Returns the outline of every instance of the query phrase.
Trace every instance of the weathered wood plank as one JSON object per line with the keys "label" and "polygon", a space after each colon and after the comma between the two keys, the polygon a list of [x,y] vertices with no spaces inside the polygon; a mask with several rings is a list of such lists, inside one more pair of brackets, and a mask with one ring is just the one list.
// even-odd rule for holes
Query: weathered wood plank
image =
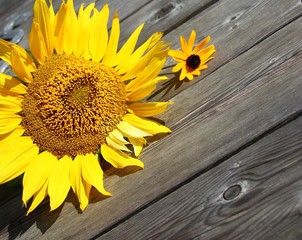
{"label": "weathered wood plank", "polygon": [[[195,84],[199,79],[203,79],[209,74],[249,49],[288,23],[302,14],[302,5],[301,1],[295,0],[285,1],[281,0],[249,1],[233,0],[235,1],[220,1],[192,18],[165,36],[166,41],[172,42],[172,48],[179,48],[179,35],[189,36],[192,29],[196,29],[199,41],[209,34],[210,35],[217,51],[215,59],[209,63],[209,69],[203,71],[200,77],[193,81],[181,85],[174,84],[167,85],[172,87],[172,91],[163,96],[167,87],[162,86],[163,91],[154,97],[154,99],[169,99],[174,96],[179,92]],[[173,64],[168,62],[167,65]]]}
{"label": "weathered wood plank", "polygon": [[12,12],[17,5],[21,3],[20,2],[19,0],[9,0],[11,1],[5,0],[0,0],[0,16],[2,17],[4,13],[8,12]]}
{"label": "weathered wood plank", "polygon": [[[301,49],[299,31],[301,24],[296,26],[296,31],[285,31],[274,36],[238,58],[236,63],[232,62],[224,66],[224,64],[250,47],[258,41],[249,42],[244,36],[246,46],[241,45],[240,52],[236,47],[237,42],[230,48],[226,48],[225,51],[220,50],[224,55],[237,49],[235,54],[230,54],[230,59],[225,58],[221,68],[211,75],[202,83],[198,83],[194,86],[195,92],[195,98],[190,98],[193,88],[189,88],[179,96],[175,105],[176,110],[172,109],[163,119],[174,113],[174,117],[167,120],[168,125],[180,130],[186,123],[188,119],[181,121],[184,116],[195,109],[194,115],[190,116],[189,120],[202,113],[202,117],[193,122],[198,125],[192,130],[202,132],[185,144],[183,140],[192,137],[189,133],[182,135],[186,131],[192,133],[188,126],[165,140],[151,146],[142,157],[146,164],[146,170],[124,178],[112,177],[106,180],[106,186],[114,194],[113,198],[91,205],[84,214],[78,215],[71,204],[67,203],[59,216],[61,210],[50,214],[44,213],[45,209],[42,208],[29,218],[21,217],[10,223],[9,230],[11,236],[29,228],[22,238],[38,237],[42,235],[37,228],[44,230],[52,224],[51,220],[59,217],[45,234],[44,238],[69,236],[73,234],[84,237],[88,234],[93,235],[97,229],[102,230],[138,207],[150,201],[188,177],[214,162],[229,151],[233,150],[242,144],[249,141],[273,125],[277,124],[289,115],[297,111],[297,104],[301,104],[301,99],[297,96],[297,103],[293,100],[300,86],[296,81],[293,85],[293,97],[287,93],[291,90],[284,82],[274,89],[273,94],[279,88],[286,87],[271,99],[270,92],[260,91],[264,96],[255,93],[268,78],[274,84],[273,78],[264,77],[260,81],[258,77],[265,71],[266,67],[271,67],[281,63]],[[274,27],[271,22],[271,29],[258,25],[257,36],[263,38],[269,35],[292,19],[295,14],[291,15],[289,13],[293,13],[294,7],[292,6],[290,11],[282,9],[287,14],[279,16],[278,27]],[[247,127],[242,130],[242,136],[237,140],[238,132],[231,121],[224,123],[224,118],[236,118],[240,113],[244,116],[238,116],[239,126],[247,122]],[[239,105],[243,110],[235,110],[230,106],[244,100],[246,96],[251,101],[257,100],[245,114],[245,106],[251,106],[247,103]],[[186,150],[183,154],[179,154],[181,149],[194,145],[195,141],[200,142],[199,138],[207,143],[195,152],[197,146],[191,151]],[[227,36],[235,33],[229,31],[216,33],[216,35],[220,40],[215,42],[216,46],[223,44],[223,39],[233,39]],[[192,167],[198,159],[195,154],[199,154],[205,150],[205,162],[197,164],[196,168]],[[178,149],[177,154],[164,154],[157,151],[171,152],[170,142]],[[222,147],[225,143],[229,143],[217,153],[213,154],[215,143]],[[200,106],[204,106],[204,102],[215,103],[215,105],[209,105],[198,113]],[[280,39],[288,39],[289,45],[283,44],[278,49]],[[180,117],[173,121],[175,117],[178,109],[182,109]],[[20,197],[10,204],[12,209],[16,202],[20,204]],[[277,103],[278,107],[272,107],[279,98],[285,103]],[[179,163],[182,157],[189,160],[185,163]],[[271,103],[264,103],[263,110],[261,100],[272,101]],[[255,132],[250,133],[248,127],[256,128]],[[220,5],[215,14],[219,14],[222,10]],[[8,233],[5,229],[1,236],[6,237]],[[256,79],[258,83],[253,85],[247,86]],[[89,222],[89,226],[81,227],[84,222]],[[223,140],[218,139],[221,132],[223,132]],[[196,104],[187,106],[193,99]],[[219,123],[219,132],[216,125],[209,122]],[[171,165],[171,170],[165,170],[167,165]],[[241,79],[244,68],[246,77]],[[155,154],[160,161],[154,162]],[[252,61],[256,61],[253,66],[248,65]],[[200,98],[207,90],[206,97]],[[259,111],[258,115],[254,116],[254,111]],[[137,180],[139,188],[134,187]],[[287,34],[294,39],[286,38]],[[272,108],[272,112],[264,113]],[[203,123],[208,130],[202,128]],[[263,89],[270,89],[267,85]],[[232,109],[228,114],[224,112]],[[244,5],[248,1],[242,1]],[[279,105],[281,111],[277,111]],[[253,116],[251,120],[246,118]],[[144,184],[150,180],[150,184]],[[10,219],[14,219],[13,213]],[[133,196],[136,191],[138,195]],[[288,1],[292,4],[295,1]],[[212,136],[211,132],[217,135]],[[168,183],[164,182],[169,178]],[[271,17],[267,15],[267,20]],[[240,33],[244,35],[242,29]],[[230,89],[233,93],[229,94]],[[66,222],[70,223],[67,227]],[[95,212],[99,209],[99,213]]]}
{"label": "weathered wood plank", "polygon": [[300,39],[302,38],[302,19],[300,18],[288,25],[259,44],[255,46],[235,59],[228,63],[227,67],[223,66],[223,71],[219,70],[211,74],[211,78],[206,78],[189,89],[188,92],[180,93],[171,99],[175,104],[171,110],[161,115],[161,118],[165,120],[172,128],[176,129],[189,119],[195,118],[198,115],[207,113],[208,115],[220,104],[230,99],[240,92],[244,92],[248,85],[252,83],[260,77],[264,75],[294,55],[302,50],[302,43]]}
{"label": "weathered wood plank", "polygon": [[[144,22],[144,32],[148,33],[162,31],[167,33],[180,25],[184,22],[191,18],[195,15],[200,14],[203,10],[208,11],[208,8],[219,0],[157,0],[153,0],[131,15],[123,21],[122,26],[126,26],[123,32],[123,37],[129,36],[134,30],[140,22]],[[140,40],[141,42],[149,36],[145,34]]]}
{"label": "weathered wood plank", "polygon": [[[122,21],[130,16],[134,13],[140,10],[143,6],[147,4],[151,1],[152,3],[152,0],[126,0],[122,1],[118,0],[98,0],[96,2],[99,9],[105,4],[108,3],[111,11],[113,12],[117,11],[120,19]],[[94,0],[88,0],[92,2]],[[78,0],[76,0],[80,2],[82,1]]]}
{"label": "weathered wood plank", "polygon": [[[124,178],[120,178],[116,175],[106,179],[105,184],[115,197],[91,205],[81,216],[73,210],[73,205],[67,202],[63,208],[49,214],[42,208],[38,209],[35,213],[27,218],[21,217],[10,223],[9,231],[3,229],[1,236],[5,237],[9,234],[16,235],[25,229],[24,238],[33,238],[42,237],[41,232],[37,228],[47,230],[44,234],[43,238],[50,238],[66,236],[71,237],[93,237],[97,230],[101,231],[141,206],[151,201],[191,176],[214,163],[226,155],[252,140],[275,125],[280,123],[289,116],[301,110],[302,96],[301,97],[302,84],[299,66],[302,60],[301,53],[286,61],[259,79],[251,77],[253,81],[245,80],[250,84],[225,102],[220,102],[218,106],[191,118],[189,123],[183,123],[174,133],[149,147],[141,156],[147,166],[145,170],[128,176]],[[263,54],[262,50],[274,43],[279,39],[285,38],[291,34],[292,30],[301,25],[301,18],[289,25],[238,58],[236,64],[232,65],[235,60],[225,65],[207,77],[209,83],[215,83],[220,88],[221,76],[225,76],[223,81],[239,83],[241,79],[239,73],[235,79],[229,72],[240,72],[247,67],[250,59],[259,59],[258,66],[265,65],[271,60],[271,55]],[[281,57],[280,63],[301,50],[301,46],[289,40],[289,46],[294,47],[295,52],[283,47],[277,55]],[[188,95],[197,94],[198,90],[203,89],[205,82],[199,82],[193,87],[179,94],[185,102]],[[214,93],[219,92],[217,88],[207,88]],[[48,219],[57,219],[54,223],[49,224]],[[89,222],[89,225],[82,226],[83,222]],[[194,109],[182,109],[189,112]],[[268,48],[270,53],[274,48]],[[274,49],[278,53],[279,48]],[[31,225],[36,222],[37,226]],[[268,58],[260,57],[264,55]],[[225,91],[221,87],[220,91]],[[199,101],[197,97],[194,101]]]}
{"label": "weathered wood plank", "polygon": [[152,205],[97,239],[180,239],[210,239],[251,240],[260,239],[264,240],[279,239],[301,239],[301,232],[302,220],[301,216],[302,166],[302,117],[290,123],[244,150],[193,180],[161,200]]}

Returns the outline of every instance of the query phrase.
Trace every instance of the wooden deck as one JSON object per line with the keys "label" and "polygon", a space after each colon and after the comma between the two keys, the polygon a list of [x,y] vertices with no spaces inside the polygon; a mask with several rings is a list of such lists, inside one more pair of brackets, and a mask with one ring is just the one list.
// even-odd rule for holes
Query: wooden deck
{"label": "wooden deck", "polygon": [[[179,85],[161,85],[152,100],[171,100],[176,103],[159,117],[174,132],[161,140],[150,143],[140,157],[145,162],[145,170],[124,176],[113,174],[105,179],[105,187],[114,196],[103,201],[95,192],[91,197],[91,203],[83,214],[77,212],[78,204],[74,195],[70,194],[66,203],[58,210],[49,213],[49,201],[44,201],[40,207],[27,217],[21,201],[21,187],[10,188],[0,185],[0,239],[140,239],[175,239],[179,240],[196,239],[250,240],[261,239],[302,239],[302,0],[109,0],[111,12],[118,10],[121,20],[121,36],[123,40],[142,22],[146,22],[140,43],[155,31],[164,31],[166,40],[172,42],[172,48],[177,48],[180,34],[188,37],[192,29],[196,29],[199,40],[208,35],[212,36],[212,42],[216,47],[215,59],[209,63],[209,68],[203,72],[200,77],[192,82]],[[0,37],[14,38],[23,46],[27,46],[27,36],[31,25],[33,0],[0,0]],[[106,1],[96,1],[100,8]],[[57,8],[60,0],[52,0]],[[74,5],[79,6],[80,1],[76,0]],[[5,69],[2,62],[0,68]]]}

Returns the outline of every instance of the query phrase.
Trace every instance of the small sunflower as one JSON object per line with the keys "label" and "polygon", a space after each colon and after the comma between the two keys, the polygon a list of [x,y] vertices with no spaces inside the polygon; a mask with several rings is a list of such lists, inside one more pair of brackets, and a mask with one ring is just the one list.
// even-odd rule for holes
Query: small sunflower
{"label": "small sunflower", "polygon": [[190,35],[188,43],[184,37],[185,36],[180,36],[181,51],[177,50],[169,50],[169,54],[174,60],[178,62],[173,68],[171,72],[176,72],[181,71],[179,79],[180,80],[187,78],[192,81],[194,77],[200,75],[200,71],[207,68],[206,64],[209,60],[213,59],[212,54],[216,51],[214,45],[211,45],[205,48],[204,47],[208,44],[210,40],[210,36],[206,37],[205,39],[198,43],[194,49],[193,48],[196,38],[196,32],[193,30]]}
{"label": "small sunflower", "polygon": [[137,28],[122,47],[118,50],[120,27],[118,15],[114,14],[109,36],[107,26],[109,15],[109,8],[107,3],[99,12],[92,3],[85,7],[83,3],[76,14],[72,0],[62,3],[57,13],[54,12],[52,3],[48,4],[45,0],[36,0],[34,6],[34,17],[29,38],[30,53],[18,45],[0,39],[0,58],[8,63],[16,76],[11,76],[0,72],[0,184],[7,182],[24,173],[22,199],[25,205],[32,199],[28,213],[34,210],[48,194],[51,210],[58,208],[64,201],[71,187],[77,196],[82,211],[88,206],[90,189],[93,185],[102,195],[111,196],[105,189],[103,183],[103,171],[98,160],[100,156],[115,168],[123,168],[129,166],[143,168],[144,164],[137,158],[146,142],[146,137],[161,133],[171,132],[168,128],[147,118],[165,111],[170,102],[142,102],[155,88],[158,82],[167,78],[158,75],[164,65],[169,50],[166,43],[160,40],[163,33],[155,33],[139,47],[135,49],[143,24]]}

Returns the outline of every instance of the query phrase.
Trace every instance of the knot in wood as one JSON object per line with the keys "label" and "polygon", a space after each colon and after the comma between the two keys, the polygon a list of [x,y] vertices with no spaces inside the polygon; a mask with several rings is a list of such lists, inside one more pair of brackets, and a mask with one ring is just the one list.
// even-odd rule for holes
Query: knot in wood
{"label": "knot in wood", "polygon": [[166,17],[172,12],[176,9],[177,9],[177,3],[173,2],[169,2],[169,3],[163,6],[157,11],[156,11],[150,19],[150,22],[157,22],[162,19]]}
{"label": "knot in wood", "polygon": [[223,198],[226,200],[231,200],[237,197],[241,192],[242,188],[239,184],[237,184],[230,186],[223,194]]}

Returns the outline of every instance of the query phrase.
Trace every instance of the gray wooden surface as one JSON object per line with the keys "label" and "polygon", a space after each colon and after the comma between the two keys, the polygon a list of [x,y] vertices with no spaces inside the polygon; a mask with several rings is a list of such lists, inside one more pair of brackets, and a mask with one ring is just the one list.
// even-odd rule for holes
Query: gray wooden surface
{"label": "gray wooden surface", "polygon": [[[40,207],[27,217],[21,201],[21,188],[10,188],[0,185],[0,239],[186,239],[302,239],[302,98],[302,0],[176,0],[172,1],[146,0],[109,0],[111,11],[118,10],[121,19],[122,41],[142,22],[146,22],[140,41],[144,40],[154,31],[164,31],[166,40],[170,41],[173,48],[177,47],[180,33],[187,37],[193,28],[197,31],[199,39],[210,34],[217,51],[207,70],[202,73],[201,77],[189,83],[176,84],[172,80],[163,84],[150,99],[155,100],[171,100],[176,103],[160,117],[174,132],[161,140],[150,143],[141,156],[145,164],[145,170],[122,177],[118,172],[114,172],[105,179],[105,186],[114,196],[103,201],[95,192],[91,197],[92,203],[82,215],[77,212],[78,204],[74,196],[70,194],[65,204],[57,210],[50,213],[47,200],[42,203]],[[31,7],[34,1],[0,0],[0,37],[11,38],[26,48],[32,16]],[[105,1],[97,1],[97,6],[101,7]],[[59,7],[60,1],[54,1],[55,8]],[[80,1],[76,0],[74,5],[79,6]]]}

